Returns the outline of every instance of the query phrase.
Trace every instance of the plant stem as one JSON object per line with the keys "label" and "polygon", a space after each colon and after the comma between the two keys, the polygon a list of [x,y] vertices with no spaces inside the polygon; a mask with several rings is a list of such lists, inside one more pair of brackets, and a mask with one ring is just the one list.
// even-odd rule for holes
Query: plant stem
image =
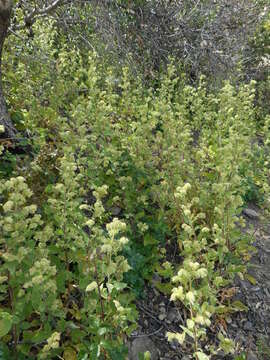
{"label": "plant stem", "polygon": [[105,316],[103,300],[101,294],[100,283],[99,283],[97,267],[96,262],[94,259],[95,275],[95,276],[98,288],[99,298],[100,303],[101,307],[101,317],[104,322],[104,320]]}

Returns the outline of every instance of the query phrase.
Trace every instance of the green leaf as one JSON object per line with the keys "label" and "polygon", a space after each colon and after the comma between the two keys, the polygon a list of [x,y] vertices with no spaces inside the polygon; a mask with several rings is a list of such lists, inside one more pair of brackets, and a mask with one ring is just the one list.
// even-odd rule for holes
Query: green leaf
{"label": "green leaf", "polygon": [[210,360],[209,356],[208,356],[202,352],[196,352],[195,355],[197,356],[198,360]]}
{"label": "green leaf", "polygon": [[115,281],[114,286],[117,291],[120,291],[126,288],[128,286],[124,283],[120,282],[116,282]]}
{"label": "green leaf", "polygon": [[158,244],[158,242],[154,237],[149,234],[146,234],[144,237],[144,246],[153,245]]}
{"label": "green leaf", "polygon": [[[8,334],[11,329],[12,325],[12,317],[7,313],[3,313],[1,314],[2,318],[0,321],[0,338],[3,337]],[[4,315],[6,314],[7,316]]]}
{"label": "green leaf", "polygon": [[151,353],[148,351],[147,350],[144,354],[144,360],[151,360]]}
{"label": "green leaf", "polygon": [[192,338],[194,339],[194,333],[186,327],[185,327],[181,325],[180,327],[182,328],[184,332]]}
{"label": "green leaf", "polygon": [[99,328],[98,331],[98,335],[102,336],[107,333],[107,328],[103,327],[101,328]]}
{"label": "green leaf", "polygon": [[65,349],[63,356],[64,360],[76,360],[77,358],[76,351],[73,349],[69,347],[70,348]]}
{"label": "green leaf", "polygon": [[168,263],[163,264],[163,268],[162,266],[157,266],[157,270],[158,274],[165,278],[169,279],[170,278],[173,276],[174,272],[172,264],[171,264],[167,262]]}
{"label": "green leaf", "polygon": [[33,343],[37,343],[42,342],[48,339],[51,335],[51,328],[49,324],[46,324],[44,327],[44,329],[40,329],[36,331],[34,335],[32,337],[32,341]]}
{"label": "green leaf", "polygon": [[97,283],[94,281],[92,282],[87,286],[85,291],[88,292],[90,292],[94,290],[98,287]]}
{"label": "green leaf", "polygon": [[253,285],[256,285],[257,284],[257,280],[252,276],[248,274],[245,275],[245,276],[248,281]]}
{"label": "green leaf", "polygon": [[172,288],[173,290],[173,285],[169,283],[167,283],[155,282],[154,285],[159,291],[166,295],[167,295],[171,294]]}
{"label": "green leaf", "polygon": [[13,358],[11,352],[9,348],[6,344],[2,343],[0,343],[0,360],[13,360]]}
{"label": "green leaf", "polygon": [[240,301],[238,299],[236,302],[235,300],[232,304],[232,307],[237,310],[240,311],[248,311],[248,307]]}

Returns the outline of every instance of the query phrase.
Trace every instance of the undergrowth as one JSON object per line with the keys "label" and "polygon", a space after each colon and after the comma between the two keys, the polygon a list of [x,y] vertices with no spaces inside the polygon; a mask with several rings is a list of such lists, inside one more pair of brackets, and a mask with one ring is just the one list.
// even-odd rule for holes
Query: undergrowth
{"label": "undergrowth", "polygon": [[[113,69],[105,68],[92,53],[86,60],[76,51],[63,49],[55,55],[57,63],[50,65],[28,67],[27,62],[16,63],[12,57],[6,65],[10,68],[5,80],[11,94],[9,106],[19,120],[22,131],[28,131],[28,141],[33,152],[20,158],[4,151],[0,187],[0,262],[0,330],[2,359],[124,359],[126,355],[126,338],[136,327],[137,313],[133,301],[136,296],[143,296],[144,285],[157,272],[163,279],[159,287],[172,301],[185,307],[188,317],[185,324],[179,324],[179,332],[167,334],[169,342],[175,339],[183,345],[188,338],[195,360],[207,360],[221,348],[225,354],[234,352],[234,342],[220,331],[215,343],[207,344],[207,337],[213,323],[226,317],[228,313],[241,309],[242,304],[225,302],[221,295],[224,288],[229,287],[236,274],[243,278],[245,271],[244,261],[252,250],[249,238],[243,236],[240,227],[246,225],[241,213],[244,203],[255,199],[267,208],[267,195],[269,191],[269,117],[262,120],[263,143],[258,143],[254,109],[255,83],[241,85],[238,89],[227,83],[216,93],[208,92],[204,77],[197,87],[187,85],[183,75],[179,76],[173,66],[169,66],[158,87],[148,88],[123,69],[122,77],[115,81]],[[166,249],[172,243],[176,244],[180,263],[168,263]],[[28,79],[27,86],[20,85],[19,77]],[[18,68],[17,77],[11,71],[14,66]]]}

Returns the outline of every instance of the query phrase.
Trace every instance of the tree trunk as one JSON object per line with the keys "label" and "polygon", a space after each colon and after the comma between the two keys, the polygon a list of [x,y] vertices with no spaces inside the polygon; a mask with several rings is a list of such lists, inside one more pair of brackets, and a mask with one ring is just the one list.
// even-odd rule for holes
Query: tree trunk
{"label": "tree trunk", "polygon": [[7,33],[10,21],[12,6],[12,1],[8,0],[0,0],[0,125],[4,125],[5,132],[0,135],[1,138],[15,139],[17,135],[17,131],[13,125],[8,112],[6,103],[3,91],[2,80],[2,55],[4,42],[7,36]]}

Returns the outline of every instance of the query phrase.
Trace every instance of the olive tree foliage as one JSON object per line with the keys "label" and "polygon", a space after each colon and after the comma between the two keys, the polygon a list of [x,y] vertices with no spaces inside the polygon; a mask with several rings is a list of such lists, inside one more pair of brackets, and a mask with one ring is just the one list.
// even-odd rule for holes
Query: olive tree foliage
{"label": "olive tree foliage", "polygon": [[93,7],[96,17],[96,29],[106,44],[108,50],[119,53],[119,59],[128,59],[137,68],[143,66],[146,75],[160,68],[161,64],[167,63],[170,57],[174,57],[182,63],[193,79],[202,73],[218,78],[228,77],[243,59],[243,54],[245,54],[244,62],[253,62],[249,50],[249,40],[253,35],[259,23],[262,22],[267,12],[266,1],[246,0],[149,0],[124,1],[95,0]]}

